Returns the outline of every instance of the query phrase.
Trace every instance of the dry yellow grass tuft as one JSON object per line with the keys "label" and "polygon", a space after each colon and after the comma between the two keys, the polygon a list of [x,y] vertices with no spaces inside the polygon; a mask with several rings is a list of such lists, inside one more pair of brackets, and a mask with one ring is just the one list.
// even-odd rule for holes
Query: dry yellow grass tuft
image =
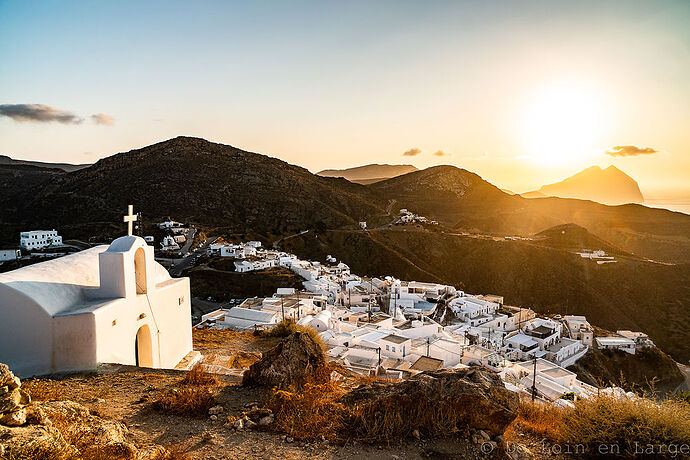
{"label": "dry yellow grass tuft", "polygon": [[206,372],[203,368],[201,364],[197,364],[190,370],[180,382],[180,388],[170,388],[159,393],[153,402],[153,408],[162,412],[176,415],[195,416],[201,416],[206,415],[208,411],[215,403],[215,388],[221,383],[216,375]]}
{"label": "dry yellow grass tuft", "polygon": [[552,442],[570,446],[577,446],[583,452],[598,453],[600,446],[606,446],[607,452],[626,457],[639,456],[643,453],[657,455],[673,455],[672,449],[690,445],[690,404],[677,398],[658,401],[643,397],[631,399],[614,397],[606,395],[577,401],[574,408],[561,408],[539,402],[523,401],[520,408],[518,417],[508,429],[506,435],[509,440],[518,441],[516,432],[525,431],[547,439]]}
{"label": "dry yellow grass tuft", "polygon": [[565,412],[560,428],[560,441],[572,444],[577,443],[589,448],[590,452],[599,445],[606,444],[620,447],[620,455],[631,456],[640,454],[640,449],[650,446],[690,446],[690,405],[682,401],[671,399],[656,401],[647,398],[623,399],[605,396],[578,401],[574,409]]}
{"label": "dry yellow grass tuft", "polygon": [[216,375],[208,372],[204,370],[203,366],[199,363],[192,367],[187,373],[181,382],[182,385],[193,386],[215,386],[221,383]]}
{"label": "dry yellow grass tuft", "polygon": [[540,402],[541,401],[533,402],[527,399],[522,399],[518,411],[518,415],[514,422],[510,425],[506,431],[506,438],[517,443],[519,439],[516,434],[520,431],[526,431],[547,439],[551,441],[557,441],[560,437],[560,429],[564,414],[565,409]]}
{"label": "dry yellow grass tuft", "polygon": [[299,325],[292,319],[285,319],[270,329],[261,332],[260,334],[265,337],[270,337],[285,338],[296,332],[300,332],[308,334],[323,350],[326,350],[327,348],[321,339],[318,332],[313,328],[306,326]]}
{"label": "dry yellow grass tuft", "polygon": [[159,394],[153,403],[153,408],[162,412],[175,415],[194,416],[204,416],[215,403],[215,399],[213,391],[207,387],[192,387],[174,388],[166,390]]}
{"label": "dry yellow grass tuft", "polygon": [[344,392],[338,384],[332,382],[316,383],[305,383],[300,389],[292,389],[288,391],[279,390],[274,392],[266,405],[276,414],[273,429],[284,432],[297,439],[312,439],[323,436],[330,440],[338,439],[347,426],[348,413],[344,406],[338,403],[337,399]]}

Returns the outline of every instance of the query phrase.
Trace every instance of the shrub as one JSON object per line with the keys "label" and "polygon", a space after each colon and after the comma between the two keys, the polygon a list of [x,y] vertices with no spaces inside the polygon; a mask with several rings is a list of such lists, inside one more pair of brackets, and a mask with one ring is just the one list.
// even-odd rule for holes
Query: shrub
{"label": "shrub", "polygon": [[313,328],[306,326],[299,325],[292,319],[285,319],[272,328],[261,332],[261,335],[265,337],[271,337],[284,338],[289,336],[295,332],[302,332],[308,334],[322,349],[326,349],[325,345],[321,339],[318,332]]}
{"label": "shrub", "polygon": [[565,409],[552,405],[543,403],[539,401],[533,402],[527,399],[522,399],[518,411],[518,415],[514,422],[511,424],[506,432],[506,437],[515,441],[520,441],[513,435],[518,431],[523,430],[546,438],[551,441],[557,441],[560,436],[560,428],[564,414]]}
{"label": "shrub", "polygon": [[633,456],[649,446],[656,447],[690,445],[690,405],[682,401],[672,399],[657,401],[645,398],[630,399],[602,396],[578,401],[574,409],[565,412],[560,428],[561,442],[584,445],[588,452],[596,452],[599,445],[617,446],[620,456]]}
{"label": "shrub", "polygon": [[192,367],[187,373],[181,382],[182,385],[195,386],[214,386],[219,384],[220,382],[217,376],[204,370],[203,365],[199,363]]}
{"label": "shrub", "polygon": [[179,383],[181,387],[168,389],[159,393],[153,402],[153,408],[163,412],[176,415],[195,416],[201,416],[206,415],[209,409],[215,404],[214,387],[220,384],[220,381],[216,375],[206,372],[201,364],[197,364],[191,369]]}
{"label": "shrub", "polygon": [[[658,456],[660,449],[671,449],[690,444],[690,405],[686,402],[676,398],[659,401],[641,397],[630,399],[603,395],[576,401],[574,408],[564,408],[539,402],[523,401],[520,406],[518,417],[509,428],[506,434],[509,439],[515,440],[515,432],[521,430],[533,433],[550,441],[579,447],[585,452],[593,455],[599,453],[599,446],[606,446],[609,452],[625,457],[638,456],[646,449],[653,445]],[[674,455],[667,450],[666,454]]]}
{"label": "shrub", "polygon": [[337,398],[343,393],[336,383],[329,382],[325,383],[305,383],[299,391],[289,391],[279,390],[274,392],[266,405],[276,414],[273,429],[284,432],[298,439],[311,439],[323,436],[331,440],[338,439],[347,427],[348,413],[345,407],[337,402]]}
{"label": "shrub", "polygon": [[204,386],[190,386],[188,387],[168,389],[159,394],[153,404],[154,409],[167,413],[176,415],[195,416],[199,416],[206,415],[211,407],[215,405],[215,398],[211,388]]}

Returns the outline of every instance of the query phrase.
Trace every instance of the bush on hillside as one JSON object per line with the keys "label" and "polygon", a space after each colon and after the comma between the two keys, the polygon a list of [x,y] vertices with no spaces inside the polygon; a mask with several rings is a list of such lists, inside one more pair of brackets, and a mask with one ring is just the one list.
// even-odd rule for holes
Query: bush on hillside
{"label": "bush on hillside", "polygon": [[308,334],[322,349],[326,349],[325,345],[319,335],[318,331],[311,327],[299,325],[292,319],[285,319],[270,329],[261,332],[261,336],[268,337],[285,338],[296,332],[300,332]]}
{"label": "bush on hillside", "polygon": [[[659,401],[641,397],[632,399],[615,397],[606,395],[575,401],[575,408],[564,408],[539,402],[523,401],[516,420],[509,430],[508,437],[512,439],[515,432],[522,430],[533,433],[555,443],[564,444],[587,454],[598,455],[600,446],[606,446],[607,453],[625,457],[638,456],[647,454],[676,456],[682,446],[690,446],[690,404],[677,397]],[[654,452],[647,451],[652,448]]]}

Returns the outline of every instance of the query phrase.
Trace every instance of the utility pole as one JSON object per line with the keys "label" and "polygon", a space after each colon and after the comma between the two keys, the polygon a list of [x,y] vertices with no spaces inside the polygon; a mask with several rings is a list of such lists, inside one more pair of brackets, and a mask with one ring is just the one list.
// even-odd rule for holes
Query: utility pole
{"label": "utility pole", "polygon": [[536,352],[534,358],[533,376],[532,395],[532,400],[534,403],[536,396],[536,367],[537,361]]}
{"label": "utility pole", "polygon": [[138,214],[138,223],[137,228],[138,232],[138,236],[143,237],[143,225],[142,214],[140,211]]}
{"label": "utility pole", "polygon": [[430,355],[430,338],[427,338],[427,357],[431,356]]}
{"label": "utility pole", "polygon": [[380,367],[381,363],[381,348],[379,348],[381,347],[377,348],[378,356],[378,364]]}
{"label": "utility pole", "polygon": [[370,324],[371,322],[371,305],[372,301],[371,292],[371,279],[369,283],[369,287],[368,292],[369,292],[368,303],[368,318]]}
{"label": "utility pole", "polygon": [[284,299],[281,295],[281,306],[282,316],[282,320],[285,321],[284,301]]}

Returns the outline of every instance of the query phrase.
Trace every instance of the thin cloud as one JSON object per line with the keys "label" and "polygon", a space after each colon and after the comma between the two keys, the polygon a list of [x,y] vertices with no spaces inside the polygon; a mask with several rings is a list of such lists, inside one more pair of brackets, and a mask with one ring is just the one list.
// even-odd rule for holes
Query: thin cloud
{"label": "thin cloud", "polygon": [[443,151],[444,150],[438,150],[432,154],[435,156],[442,157],[448,156],[451,156],[451,154]]}
{"label": "thin cloud", "polygon": [[418,148],[411,148],[403,153],[404,156],[416,156],[422,153],[422,150]]}
{"label": "thin cloud", "polygon": [[113,117],[107,114],[101,113],[97,113],[99,114],[95,114],[91,115],[91,119],[97,124],[111,126],[114,124],[115,120]]}
{"label": "thin cloud", "polygon": [[615,146],[605,151],[605,154],[614,157],[623,157],[644,155],[648,155],[658,153],[658,150],[654,149],[650,147],[639,147],[632,145],[628,145],[624,146]]}
{"label": "thin cloud", "polygon": [[18,122],[40,122],[45,123],[52,122],[56,122],[64,124],[79,124],[84,120],[73,113],[43,104],[2,104],[0,107],[0,116],[6,116]]}

